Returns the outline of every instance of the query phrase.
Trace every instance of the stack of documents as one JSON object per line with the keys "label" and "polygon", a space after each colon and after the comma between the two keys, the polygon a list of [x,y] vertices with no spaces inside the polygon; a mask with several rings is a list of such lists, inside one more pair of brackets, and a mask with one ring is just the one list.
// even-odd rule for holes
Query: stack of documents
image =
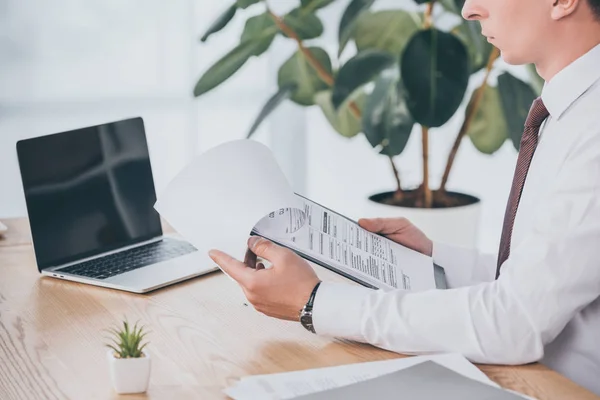
{"label": "stack of documents", "polygon": [[243,378],[237,383],[223,392],[235,400],[276,399],[290,399],[294,398],[306,400],[337,399],[439,399],[450,400],[455,399],[468,400],[472,399],[501,400],[516,400],[527,398],[510,391],[503,390],[463,356],[455,354],[444,354],[356,364],[286,373],[254,376]]}

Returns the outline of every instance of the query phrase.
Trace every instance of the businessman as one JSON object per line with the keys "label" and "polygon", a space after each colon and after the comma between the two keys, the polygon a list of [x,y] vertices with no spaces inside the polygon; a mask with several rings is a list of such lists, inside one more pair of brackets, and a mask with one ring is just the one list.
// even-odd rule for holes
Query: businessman
{"label": "businessman", "polygon": [[301,321],[308,329],[319,334],[365,342],[400,353],[458,352],[478,363],[519,364],[541,361],[600,396],[600,0],[466,0],[463,11],[463,18],[480,21],[483,34],[501,51],[503,59],[510,64],[534,63],[546,83],[540,98],[535,101],[527,119],[506,212],[498,255],[491,257],[469,250],[433,242],[406,219],[376,219],[360,221],[361,226],[429,256],[445,269],[450,289],[412,293],[403,291],[383,292],[348,284],[321,283],[308,263],[291,252],[263,239],[250,238],[248,248],[274,265],[269,269],[253,269],[217,250],[211,251],[210,256],[241,285],[248,299],[259,312],[282,319]]}

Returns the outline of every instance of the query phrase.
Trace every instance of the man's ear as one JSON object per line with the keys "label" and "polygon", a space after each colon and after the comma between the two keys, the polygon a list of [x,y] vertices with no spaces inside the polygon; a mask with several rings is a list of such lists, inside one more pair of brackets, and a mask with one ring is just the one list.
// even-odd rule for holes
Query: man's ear
{"label": "man's ear", "polygon": [[551,13],[551,18],[555,20],[559,20],[568,16],[574,13],[577,8],[580,4],[581,0],[550,0],[553,1],[553,5]]}

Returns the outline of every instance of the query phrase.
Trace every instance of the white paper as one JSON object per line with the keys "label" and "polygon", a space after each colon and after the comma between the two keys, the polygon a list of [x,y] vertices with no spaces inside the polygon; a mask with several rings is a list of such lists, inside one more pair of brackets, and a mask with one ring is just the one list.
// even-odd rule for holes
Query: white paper
{"label": "white paper", "polygon": [[[274,220],[265,219],[255,226],[255,232],[296,250],[325,264],[334,266],[339,270],[357,277],[361,280],[377,288],[388,290],[400,289],[417,291],[435,288],[432,258],[426,256],[365,230],[349,219],[308,199],[298,196],[302,203],[307,223],[302,226],[299,214],[289,211],[284,218],[279,218],[280,225]],[[286,236],[278,236],[276,232],[289,232],[294,227],[299,227],[294,234]]]}
{"label": "white paper", "polygon": [[155,207],[174,229],[197,248],[200,253],[204,255],[206,262],[211,263],[207,253],[212,249],[218,249],[238,259],[244,260],[248,237],[256,223],[273,211],[283,208],[302,208],[269,148],[255,141],[247,140],[240,140],[223,144],[210,150],[194,159],[187,167],[170,182],[159,197]]}
{"label": "white paper", "polygon": [[211,263],[207,253],[212,249],[220,250],[240,260],[244,260],[249,234],[253,231],[295,250],[307,258],[311,258],[346,275],[350,275],[371,286],[382,289],[426,290],[435,288],[435,282],[432,259],[359,227],[356,223],[338,214],[294,193],[271,152],[266,146],[251,140],[240,140],[223,144],[197,157],[171,182],[160,196],[155,207],[174,229],[197,248],[206,262]]}
{"label": "white paper", "polygon": [[437,355],[420,356],[400,359],[353,364],[336,367],[321,368],[294,372],[265,375],[260,375],[243,378],[233,386],[225,390],[224,393],[236,400],[273,399],[282,400],[343,386],[370,379],[407,368],[426,361],[433,361],[466,377],[492,386],[499,387],[481,371],[460,354],[444,354]]}

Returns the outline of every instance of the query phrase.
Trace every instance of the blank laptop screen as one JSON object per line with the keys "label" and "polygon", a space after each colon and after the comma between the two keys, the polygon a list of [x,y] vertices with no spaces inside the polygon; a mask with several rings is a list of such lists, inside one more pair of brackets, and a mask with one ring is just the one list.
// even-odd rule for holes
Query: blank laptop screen
{"label": "blank laptop screen", "polygon": [[153,238],[162,234],[159,216],[153,207],[156,197],[143,122],[141,118],[128,120],[25,140],[17,142],[17,151],[37,262],[40,269],[61,264]]}

